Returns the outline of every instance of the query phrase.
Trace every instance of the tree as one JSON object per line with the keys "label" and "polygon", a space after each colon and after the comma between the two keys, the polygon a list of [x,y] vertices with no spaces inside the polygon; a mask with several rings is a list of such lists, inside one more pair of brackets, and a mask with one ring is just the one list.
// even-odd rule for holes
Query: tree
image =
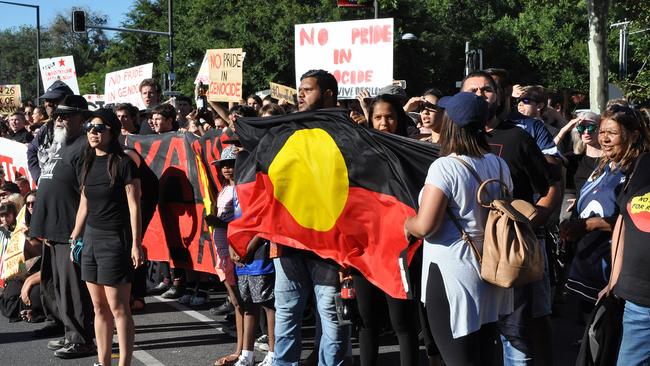
{"label": "tree", "polygon": [[606,45],[607,35],[607,19],[609,4],[609,0],[586,0],[589,19],[589,59],[590,81],[590,105],[592,110],[598,113],[603,110],[608,99],[607,66],[607,49]]}
{"label": "tree", "polygon": [[0,84],[20,84],[23,100],[32,100],[36,95],[36,73],[38,69],[38,63],[36,59],[36,32],[34,28],[30,27],[20,27],[19,29],[11,28],[0,32],[0,62]]}
{"label": "tree", "polygon": [[[630,0],[613,2],[610,11],[610,23],[619,22],[625,20],[631,21],[628,29],[629,35],[628,68],[628,77],[624,80],[617,80],[613,77],[609,78],[614,82],[621,86],[627,98],[638,105],[650,106],[650,71],[649,67],[650,55],[650,39],[648,29],[650,29],[650,3]],[[611,50],[610,54],[614,54],[618,47],[618,33],[613,31],[609,38],[609,46]],[[612,64],[612,69],[616,66]]]}

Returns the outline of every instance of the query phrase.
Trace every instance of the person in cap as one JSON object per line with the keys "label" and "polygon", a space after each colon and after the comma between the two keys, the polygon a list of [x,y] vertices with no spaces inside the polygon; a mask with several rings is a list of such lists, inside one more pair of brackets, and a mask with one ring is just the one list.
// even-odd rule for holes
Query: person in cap
{"label": "person in cap", "polygon": [[[44,268],[51,268],[51,272],[42,269],[42,290],[44,298],[51,299],[49,291],[53,289],[56,306],[45,305],[48,311],[58,307],[58,317],[65,330],[65,337],[48,343],[48,348],[54,350],[55,357],[66,358],[84,357],[95,353],[92,331],[93,308],[87,288],[81,280],[81,271],[79,265],[70,263],[70,246],[69,239],[73,230],[80,199],[79,178],[88,141],[83,135],[83,124],[91,114],[86,100],[80,95],[71,95],[65,97],[53,113],[55,133],[61,138],[60,147],[44,167],[39,182],[39,190],[30,224],[30,236],[46,239],[42,262]],[[54,286],[49,288],[48,281]]]}
{"label": "person in cap", "polygon": [[[235,274],[233,259],[230,254],[227,236],[227,224],[234,219],[234,198],[235,194],[234,177],[234,165],[237,153],[237,149],[233,144],[223,149],[219,159],[211,163],[217,167],[219,179],[222,184],[222,188],[219,192],[216,203],[216,213],[206,217],[206,222],[213,227],[213,240],[217,249],[215,272],[227,288],[229,301],[234,307],[236,322],[239,328],[243,329],[243,310],[239,301],[240,297]],[[241,355],[243,350],[243,337],[238,337],[236,350],[231,354],[222,357],[216,360],[215,365],[225,365],[235,363]],[[238,335],[244,331],[237,330]]]}
{"label": "person in cap", "polygon": [[33,180],[38,181],[43,167],[50,158],[50,150],[53,144],[58,147],[58,143],[52,140],[55,140],[54,131],[54,119],[51,115],[56,109],[59,104],[66,96],[73,95],[74,93],[67,84],[59,80],[57,80],[50,86],[44,94],[40,97],[43,101],[46,112],[50,117],[35,133],[34,138],[28,146],[27,156],[28,158],[28,167]]}
{"label": "person in cap", "polygon": [[[441,146],[440,157],[431,164],[421,195],[419,208],[416,216],[408,218],[404,223],[405,234],[409,240],[413,237],[424,238],[422,281],[422,296],[432,334],[445,363],[449,365],[492,365],[500,356],[497,322],[499,316],[512,311],[513,294],[511,289],[500,288],[481,280],[478,259],[462,237],[446,210],[458,218],[463,228],[476,242],[478,248],[482,248],[483,231],[487,218],[488,210],[477,203],[475,198],[479,184],[470,171],[459,159],[474,168],[482,180],[501,179],[510,191],[513,187],[508,166],[504,160],[491,153],[484,131],[488,115],[488,103],[482,98],[471,93],[459,93],[451,97],[444,97],[439,102],[439,106],[445,109],[441,129],[440,142]],[[487,187],[489,196],[498,197],[500,187],[496,184]]]}
{"label": "person in cap", "polygon": [[81,163],[80,183],[81,195],[74,228],[70,236],[71,243],[82,237],[84,243],[81,256],[81,279],[85,281],[95,309],[94,324],[99,363],[103,365],[111,365],[112,331],[116,327],[119,343],[119,365],[130,365],[133,351],[134,326],[130,308],[131,285],[134,277],[134,269],[143,265],[145,259],[141,243],[140,180],[136,164],[124,151],[118,139],[121,135],[121,124],[112,110],[102,108],[95,111],[89,121],[84,124],[87,143]]}
{"label": "person in cap", "polygon": [[[503,96],[504,91],[489,73],[478,71],[467,75],[461,84],[461,91],[470,92],[488,101],[488,117],[484,127],[486,138],[493,153],[507,161],[514,187],[512,194],[515,199],[522,199],[536,206],[537,216],[530,222],[542,238],[543,247],[543,239],[544,227],[561,201],[561,173],[555,164],[549,164],[549,152],[544,152],[531,133],[520,126],[518,122],[510,118],[502,108],[506,100]],[[551,311],[551,292],[549,272],[545,271],[544,279],[514,289],[515,297],[515,309],[512,314],[502,317],[499,322],[504,348],[504,361],[507,366],[518,362],[528,362],[532,359],[541,364],[552,364],[552,358],[550,316]]]}

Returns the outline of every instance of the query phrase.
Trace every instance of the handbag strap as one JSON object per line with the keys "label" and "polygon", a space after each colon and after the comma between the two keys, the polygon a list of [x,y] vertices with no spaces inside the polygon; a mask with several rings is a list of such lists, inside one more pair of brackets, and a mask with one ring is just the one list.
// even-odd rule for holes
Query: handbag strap
{"label": "handbag strap", "polygon": [[477,259],[480,265],[482,261],[482,257],[477,248],[471,236],[465,231],[460,223],[459,218],[454,215],[449,206],[447,206],[446,212],[449,217],[461,234],[462,239],[469,244]]}
{"label": "handbag strap", "polygon": [[[471,174],[475,179],[478,183],[480,188],[484,182],[481,178],[477,171],[468,163],[464,160],[459,157],[455,156],[449,156],[458,161],[468,169]],[[506,197],[511,196],[506,185],[502,183],[500,185],[501,197]],[[501,163],[497,158],[497,162],[499,166],[499,181],[503,183],[503,172]],[[495,180],[490,180],[493,181]]]}

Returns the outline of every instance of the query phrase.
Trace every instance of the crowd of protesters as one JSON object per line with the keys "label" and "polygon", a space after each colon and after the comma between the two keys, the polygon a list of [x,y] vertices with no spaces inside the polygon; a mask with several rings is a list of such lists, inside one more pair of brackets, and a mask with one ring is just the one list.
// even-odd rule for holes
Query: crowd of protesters
{"label": "crowd of protesters", "polygon": [[[162,102],[160,84],[149,78],[139,85],[145,110],[126,103],[90,111],[86,100],[57,80],[38,101],[0,119],[0,136],[27,145],[28,168],[38,190],[34,192],[25,176],[10,182],[0,170],[0,241],[3,257],[11,236],[18,230],[25,235],[26,275],[4,281],[0,305],[9,321],[45,322],[45,327],[34,332],[34,338],[53,338],[46,345],[59,359],[98,356],[98,365],[110,365],[113,330],[117,329],[120,365],[130,365],[134,343],[133,313],[146,311],[145,297],[154,293],[192,307],[207,303],[215,280],[228,299],[209,310],[214,315],[225,315],[235,324],[226,330],[238,340],[232,353],[218,356],[214,365],[352,365],[350,337],[358,334],[361,366],[378,364],[379,336],[386,326],[392,328],[399,345],[401,365],[419,365],[421,334],[429,365],[552,365],[553,359],[551,317],[554,304],[574,295],[585,319],[601,297],[615,295],[625,300],[618,366],[650,363],[650,271],[647,265],[650,224],[650,179],[644,168],[650,168],[648,115],[622,99],[610,101],[601,115],[574,102],[574,106],[558,103],[556,96],[539,85],[515,85],[504,69],[490,69],[467,74],[455,96],[445,96],[433,86],[411,99],[399,85],[388,85],[374,97],[363,91],[355,100],[337,100],[337,79],[323,70],[311,70],[302,76],[295,101],[278,100],[253,94],[227,108],[220,103],[201,101],[201,84],[194,98],[180,96]],[[241,215],[234,178],[234,161],[241,148],[234,137],[215,162],[221,185],[211,214],[204,218],[212,230],[217,262],[214,275],[170,267],[168,263],[146,261],[141,242],[155,209],[159,194],[157,179],[137,151],[123,146],[125,135],[185,133],[201,136],[210,128],[235,133],[234,121],[241,117],[268,117],[330,108],[346,108],[351,123],[435,145],[440,155],[429,168],[416,215],[403,222],[406,237],[424,238],[424,245],[411,266],[417,298],[399,300],[388,295],[358,272],[312,253],[255,237],[242,257],[227,244],[227,224]],[[515,198],[531,202],[538,211],[531,224],[543,249],[545,268],[542,280],[512,288],[501,288],[481,280],[479,261],[460,236],[467,233],[481,249],[487,210],[474,200],[479,184],[473,175],[483,180],[500,178]],[[335,300],[344,280],[354,285],[358,315],[353,326],[341,324]],[[315,351],[301,362],[303,317],[314,314],[316,321]],[[255,364],[254,348],[266,350],[266,358]]]}

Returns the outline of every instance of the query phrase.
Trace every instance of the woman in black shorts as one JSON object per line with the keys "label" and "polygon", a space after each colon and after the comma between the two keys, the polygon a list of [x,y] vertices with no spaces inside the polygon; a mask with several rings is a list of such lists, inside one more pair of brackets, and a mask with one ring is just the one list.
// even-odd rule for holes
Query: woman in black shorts
{"label": "woman in black shorts", "polygon": [[120,124],[115,114],[109,109],[98,109],[84,126],[89,144],[82,163],[80,178],[81,198],[75,226],[71,236],[71,244],[83,233],[83,248],[81,258],[81,275],[87,286],[93,302],[95,314],[94,323],[99,361],[101,365],[110,365],[113,328],[117,328],[120,352],[119,366],[130,365],[133,351],[134,329],[129,303],[134,270],[144,263],[144,256],[141,244],[140,179],[136,165],[124,152],[118,141],[120,130]]}

